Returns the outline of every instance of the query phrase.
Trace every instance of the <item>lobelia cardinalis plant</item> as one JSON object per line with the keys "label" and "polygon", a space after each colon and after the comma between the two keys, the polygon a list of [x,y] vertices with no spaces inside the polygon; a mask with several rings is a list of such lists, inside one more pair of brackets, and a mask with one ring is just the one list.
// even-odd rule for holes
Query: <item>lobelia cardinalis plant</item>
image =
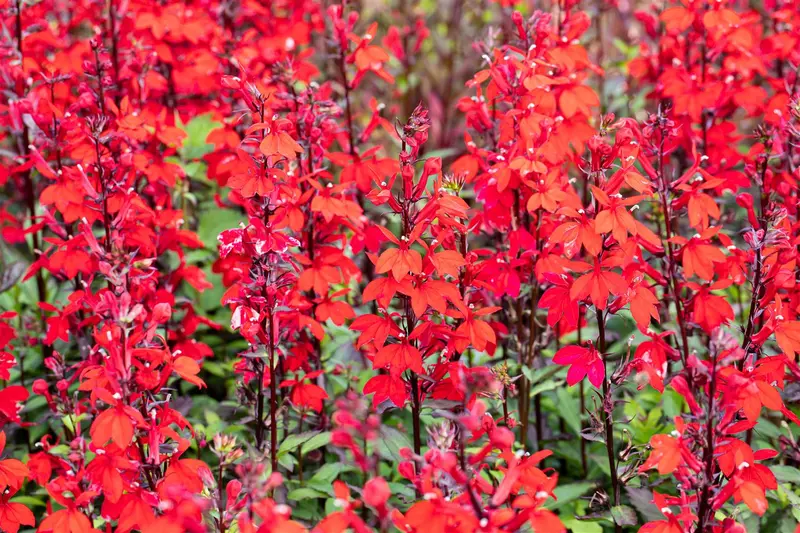
{"label": "lobelia cardinalis plant", "polygon": [[[426,397],[441,397],[437,390],[460,368],[450,362],[470,344],[482,350],[495,340],[494,331],[480,317],[492,312],[491,308],[476,310],[464,301],[467,288],[460,270],[466,264],[463,255],[456,247],[466,241],[457,237],[456,233],[465,234],[466,204],[455,194],[458,184],[452,180],[446,184],[441,173],[441,161],[437,158],[426,159],[421,175],[417,176],[416,165],[422,148],[427,139],[430,123],[425,109],[418,106],[399,133],[401,144],[399,173],[382,179],[368,197],[377,205],[387,204],[399,220],[399,236],[386,229],[382,232],[391,245],[376,258],[375,271],[379,276],[364,289],[364,301],[376,300],[380,315],[364,315],[353,322],[352,328],[361,331],[358,345],[370,344],[376,350],[372,359],[373,367],[386,372],[369,379],[363,392],[374,393],[373,405],[388,399],[399,408],[411,402],[414,453],[420,455],[422,444],[421,409]],[[440,356],[427,371],[423,366],[423,361],[438,352]],[[393,298],[399,300],[396,311],[391,310]],[[433,193],[426,187],[433,177]],[[459,323],[457,328],[452,321],[448,324],[448,315]],[[397,194],[392,192],[398,177]],[[416,247],[424,249],[424,255]]]}
{"label": "lobelia cardinalis plant", "polygon": [[[769,312],[782,306],[781,287],[775,285],[789,250],[786,239],[793,231],[786,225],[785,194],[794,195],[774,179],[794,167],[792,149],[783,152],[782,133],[792,119],[782,118],[783,110],[761,115],[764,108],[783,100],[790,83],[762,84],[753,78],[756,72],[782,77],[784,54],[767,44],[788,36],[778,27],[772,35],[761,35],[758,15],[751,12],[736,13],[727,6],[694,5],[668,8],[659,16],[664,26],[660,34],[649,31],[660,47],[659,70],[646,73],[638,67],[651,59],[637,63],[637,78],[661,80],[653,97],[661,101],[643,129],[645,147],[654,162],[643,167],[658,185],[667,255],[662,263],[664,282],[663,298],[675,305],[680,339],[672,343],[683,365],[672,381],[672,387],[686,398],[692,417],[688,420],[676,419],[676,437],[655,436],[651,442],[654,450],[642,469],[658,466],[659,473],[674,472],[681,484],[681,500],[660,496],[669,527],[706,529],[732,526],[734,521],[717,512],[729,498],[744,502],[755,515],[762,515],[768,506],[765,492],[779,486],[767,467],[755,464],[752,448],[755,423],[763,404],[796,422],[796,417],[785,408],[779,394],[786,371],[795,372],[790,340],[776,335],[777,356],[764,344],[773,332],[768,325]],[[657,366],[672,365],[666,358],[655,359],[642,349],[636,357],[654,387],[663,388]],[[746,63],[737,62],[743,51],[733,43],[745,38],[763,39],[765,55]],[[686,83],[713,87],[711,99],[675,97]],[[715,196],[724,191],[731,191],[743,217],[722,210]],[[739,110],[756,120],[744,131],[733,122]],[[738,319],[741,328],[738,335],[724,332],[721,327]],[[777,452],[762,445],[756,453],[759,460],[773,457]],[[736,306],[718,292],[735,286]],[[744,156],[730,149],[731,143],[753,146]],[[700,334],[702,356],[696,355],[690,339]],[[738,236],[724,229],[738,219],[742,228]],[[686,209],[689,224],[681,224],[675,213]],[[759,94],[761,104],[751,104],[747,96]],[[668,506],[681,505],[682,515],[674,515]],[[660,465],[666,454],[678,463]],[[741,450],[744,455],[732,460],[732,450]],[[750,283],[745,301],[741,284]],[[648,529],[662,528],[661,523],[650,523]],[[751,466],[763,475],[749,475]],[[691,238],[682,237],[681,232],[694,233]],[[672,444],[675,454],[664,453]]]}
{"label": "lobelia cardinalis plant", "polygon": [[0,0],[0,234],[0,530],[54,532],[379,532],[646,531],[675,533],[793,529],[800,516],[796,402],[800,345],[798,242],[799,7],[793,2],[546,3],[533,7],[515,1],[374,4],[342,2],[72,2]]}
{"label": "lobelia cardinalis plant", "polygon": [[[143,112],[145,101],[125,95],[125,86],[138,80],[122,78],[117,35],[99,34],[84,44],[87,52],[80,84],[73,74],[54,73],[52,65],[25,57],[24,34],[36,27],[22,3],[15,7],[18,52],[24,59],[21,67],[36,75],[16,117],[24,121],[29,143],[22,166],[30,190],[38,193],[31,232],[43,232],[42,247],[33,239],[35,258],[23,279],[34,277],[44,288],[37,305],[46,330],[40,332],[44,371],[32,381],[31,388],[47,407],[40,428],[21,422],[28,430],[28,443],[43,449],[29,455],[26,466],[10,465],[15,493],[24,477],[42,486],[54,504],[38,526],[44,531],[91,530],[95,517],[117,522],[124,531],[170,521],[167,513],[157,516],[157,502],[184,500],[199,513],[205,504],[189,495],[201,486],[206,463],[184,457],[192,436],[191,425],[170,404],[173,375],[195,386],[204,386],[198,363],[204,356],[203,344],[184,340],[197,328],[197,317],[191,311],[172,319],[177,291],[184,281],[199,291],[209,286],[198,267],[186,263],[185,250],[202,246],[192,231],[182,229],[182,211],[173,207],[171,190],[183,169],[167,160],[185,135],[162,113]],[[31,514],[6,498],[2,528],[11,531],[35,524]],[[27,398],[13,385],[4,394],[16,404]],[[181,334],[170,334],[171,319],[181,328]],[[112,53],[104,45],[104,36],[112,41]],[[149,165],[152,173],[146,174],[139,170]],[[49,421],[59,421],[57,429]]]}
{"label": "lobelia cardinalis plant", "polygon": [[[521,369],[542,367],[541,351],[550,341],[555,330],[541,327],[538,312],[555,293],[545,294],[543,282],[551,273],[560,273],[557,257],[546,247],[550,216],[567,196],[565,169],[592,131],[587,121],[598,102],[596,93],[582,82],[591,63],[576,39],[589,27],[589,19],[582,13],[573,14],[568,9],[559,28],[550,26],[551,18],[540,11],[528,20],[517,14],[513,17],[514,32],[507,36],[508,44],[484,52],[489,67],[478,73],[469,84],[476,88],[476,96],[461,100],[459,106],[467,115],[467,124],[476,131],[467,138],[468,154],[456,161],[454,167],[474,179],[476,193],[483,206],[482,225],[486,232],[494,235],[493,247],[486,251],[495,257],[484,260],[478,280],[503,304],[507,333],[503,339],[504,355],[516,352],[519,377],[514,386],[519,396],[518,408],[520,439],[524,448],[529,438],[530,379]],[[565,322],[561,313],[551,313],[550,326],[559,323],[559,334],[566,334],[573,330],[577,324],[576,307],[565,301],[569,313]],[[540,398],[534,395],[535,439],[541,440],[544,426]]]}

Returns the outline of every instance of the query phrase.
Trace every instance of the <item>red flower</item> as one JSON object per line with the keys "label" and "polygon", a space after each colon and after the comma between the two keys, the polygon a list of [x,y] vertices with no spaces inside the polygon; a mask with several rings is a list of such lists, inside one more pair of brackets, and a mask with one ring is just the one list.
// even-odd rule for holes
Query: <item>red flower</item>
{"label": "red flower", "polygon": [[5,490],[0,496],[0,528],[7,533],[17,533],[22,525],[31,526],[35,526],[35,518],[33,513],[27,505],[22,503],[17,503],[9,501],[15,494],[17,490]]}
{"label": "red flower", "polygon": [[564,365],[570,365],[567,375],[567,383],[572,386],[580,382],[584,377],[588,376],[590,383],[596,387],[600,388],[605,376],[605,367],[603,359],[591,343],[588,347],[584,347],[576,345],[564,347],[556,353],[553,359],[553,363]]}

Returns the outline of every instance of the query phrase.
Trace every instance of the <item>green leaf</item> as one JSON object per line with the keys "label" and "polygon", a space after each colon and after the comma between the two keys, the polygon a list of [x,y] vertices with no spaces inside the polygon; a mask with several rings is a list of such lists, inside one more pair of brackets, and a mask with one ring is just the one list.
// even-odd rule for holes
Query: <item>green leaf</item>
{"label": "green leaf", "polygon": [[653,435],[664,432],[665,427],[662,421],[662,411],[659,407],[649,408],[639,404],[636,414],[630,422],[629,426],[636,443],[644,444],[650,441]]}
{"label": "green leaf", "polygon": [[[278,453],[279,457],[283,456],[297,449],[302,445],[309,451],[320,447],[326,444],[330,441],[330,432],[325,432],[328,436],[314,440],[314,438],[324,433],[311,431],[290,435],[284,439],[279,448]],[[315,447],[306,448],[305,445],[309,444],[310,443]]]}
{"label": "green leaf", "polygon": [[199,221],[197,233],[199,238],[204,244],[207,249],[216,251],[217,247],[217,239],[220,233],[225,230],[237,227],[244,217],[241,213],[228,209],[221,209],[215,206],[213,207],[208,206],[208,208],[201,210],[198,216]]}
{"label": "green leaf", "polygon": [[611,514],[615,523],[621,526],[632,526],[638,524],[638,518],[634,509],[625,505],[619,505],[611,508]]}
{"label": "green leaf", "polygon": [[569,393],[568,389],[561,387],[556,392],[558,402],[557,406],[558,410],[558,414],[562,417],[573,433],[579,436],[581,435],[582,424],[580,414],[580,406],[577,400]]}
{"label": "green leaf", "polygon": [[629,486],[625,488],[629,500],[642,517],[647,521],[661,520],[663,517],[659,509],[652,502],[652,491],[644,488],[637,488]]}
{"label": "green leaf", "polygon": [[0,293],[6,291],[17,284],[24,273],[26,269],[25,263],[18,261],[7,264],[6,266],[0,265]]}
{"label": "green leaf", "polygon": [[530,393],[530,397],[534,397],[544,392],[550,391],[555,389],[561,387],[562,384],[557,381],[549,380],[538,384],[532,387]]}
{"label": "green leaf", "polygon": [[603,533],[603,528],[597,521],[579,520],[573,516],[560,516],[561,520],[566,529],[574,533]]}
{"label": "green leaf", "polygon": [[193,161],[183,165],[184,171],[189,178],[196,181],[203,183],[207,183],[206,178],[206,165],[201,161]]}
{"label": "green leaf", "polygon": [[415,498],[415,493],[414,489],[407,484],[403,483],[389,482],[388,484],[392,495],[399,497],[405,498],[410,501]]}
{"label": "green leaf", "polygon": [[206,142],[209,133],[215,129],[222,127],[222,124],[213,120],[211,114],[204,114],[196,117],[189,121],[190,122],[182,127],[187,134],[187,138],[184,141],[182,146],[178,151],[184,161],[190,161],[196,159],[200,159],[205,155],[213,151],[213,145]]}
{"label": "green leaf", "polygon": [[393,427],[383,426],[380,431],[381,435],[377,444],[379,453],[386,458],[398,462],[404,461],[399,452],[403,448],[411,448],[411,444],[406,435]]}
{"label": "green leaf", "polygon": [[791,466],[781,465],[777,465],[769,467],[779,482],[792,484],[796,486],[800,485],[800,470]]}
{"label": "green leaf", "polygon": [[528,381],[530,383],[534,382],[535,377],[534,374],[533,370],[526,366],[523,366],[521,369],[522,373]]}
{"label": "green leaf", "polygon": [[209,425],[213,424],[217,424],[221,422],[221,419],[219,415],[214,411],[210,410],[206,410],[204,413],[206,420]]}
{"label": "green leaf", "polygon": [[557,500],[550,500],[543,506],[546,508],[552,510],[558,509],[582,496],[590,490],[596,487],[595,483],[583,482],[575,483],[558,486],[554,491]]}
{"label": "green leaf", "polygon": [[46,506],[45,502],[31,496],[22,495],[13,497],[10,501],[14,503],[20,503],[25,505],[28,507],[44,507]]}
{"label": "green leaf", "polygon": [[224,366],[216,362],[210,361],[203,361],[203,370],[214,376],[218,377],[225,378],[231,375],[231,372],[223,367]]}
{"label": "green leaf", "polygon": [[279,457],[278,460],[279,466],[283,467],[286,470],[290,472],[294,472],[294,467],[297,462],[293,456],[289,454],[285,454]]}
{"label": "green leaf", "polygon": [[289,501],[299,501],[309,499],[325,498],[329,496],[328,495],[313,489],[305,487],[292,490],[286,496]]}
{"label": "green leaf", "polygon": [[311,451],[315,450],[319,448],[327,445],[331,440],[331,432],[327,431],[328,432],[322,432],[315,435],[303,443],[301,446],[302,453],[305,454]]}
{"label": "green leaf", "polygon": [[425,153],[425,159],[430,159],[436,157],[445,158],[453,156],[458,154],[459,150],[452,148],[444,148],[435,150]]}
{"label": "green leaf", "polygon": [[532,385],[542,382],[553,376],[563,369],[565,367],[558,365],[549,365],[547,367],[535,370],[525,366],[522,367],[522,372]]}
{"label": "green leaf", "polygon": [[343,471],[346,466],[341,463],[326,463],[315,473],[309,482],[310,485],[315,485],[326,486],[329,490],[331,484],[339,475]]}

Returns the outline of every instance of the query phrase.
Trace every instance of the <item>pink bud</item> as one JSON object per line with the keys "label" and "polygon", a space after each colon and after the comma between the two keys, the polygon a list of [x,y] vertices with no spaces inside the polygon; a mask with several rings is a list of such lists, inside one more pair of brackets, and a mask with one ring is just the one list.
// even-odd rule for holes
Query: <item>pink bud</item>
{"label": "pink bud", "polygon": [[364,487],[364,501],[372,507],[377,509],[383,507],[388,500],[391,494],[391,492],[387,482],[381,477],[380,477],[369,480]]}

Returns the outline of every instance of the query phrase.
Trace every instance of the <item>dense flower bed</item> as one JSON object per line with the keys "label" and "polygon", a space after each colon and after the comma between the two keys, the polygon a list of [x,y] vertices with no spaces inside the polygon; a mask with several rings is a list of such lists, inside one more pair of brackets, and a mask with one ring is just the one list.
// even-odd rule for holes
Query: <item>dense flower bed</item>
{"label": "dense flower bed", "polygon": [[793,1],[572,2],[387,1],[277,0],[127,1],[0,0],[0,233],[0,530],[11,533],[345,532],[696,532],[793,531],[800,517],[800,420],[793,410],[800,388],[800,224],[798,220],[800,117],[800,3]]}

